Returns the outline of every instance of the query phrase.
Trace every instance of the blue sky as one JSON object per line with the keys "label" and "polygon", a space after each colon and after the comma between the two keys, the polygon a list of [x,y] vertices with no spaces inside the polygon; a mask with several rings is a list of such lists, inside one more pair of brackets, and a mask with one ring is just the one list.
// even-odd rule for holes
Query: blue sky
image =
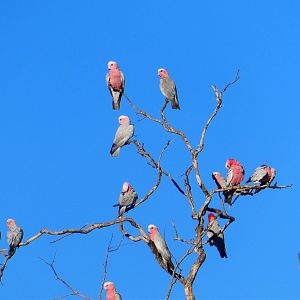
{"label": "blue sky", "polygon": [[[124,98],[119,111],[113,111],[105,80],[108,60],[117,60],[126,77],[126,94],[141,108],[157,117],[163,101],[158,85],[157,68],[165,67],[177,84],[181,112],[167,108],[166,114],[175,127],[184,131],[194,147],[198,145],[203,126],[216,104],[210,85],[214,84],[221,88],[233,79],[238,68],[242,77],[224,96],[224,106],[208,130],[203,153],[199,157],[200,170],[208,189],[215,188],[210,176],[213,171],[225,172],[225,160],[233,156],[245,166],[247,178],[257,166],[266,163],[276,168],[278,184],[295,184],[291,190],[267,190],[254,197],[241,198],[234,207],[227,211],[237,219],[225,232],[228,260],[221,260],[215,248],[207,247],[207,259],[193,286],[197,299],[299,299],[299,269],[297,254],[300,249],[298,185],[299,149],[299,64],[300,42],[299,1],[148,1],[33,1],[0,1],[0,99],[0,201],[2,205],[0,212],[1,248],[6,248],[6,219],[12,217],[23,227],[26,240],[44,227],[51,229],[78,228],[87,223],[101,222],[114,219],[118,213],[112,206],[117,200],[123,181],[128,180],[142,197],[156,181],[156,171],[147,166],[146,161],[138,156],[133,145],[123,148],[118,159],[110,158],[109,151],[116,130],[118,115],[127,114],[135,125],[136,136],[156,159],[169,138],[174,140],[161,163],[181,183],[184,171],[190,165],[189,155],[180,139],[163,131],[158,125],[145,120],[141,122]],[[122,238],[116,226],[84,236],[73,235],[56,243],[49,243],[54,239],[46,236],[19,250],[7,267],[0,290],[1,299],[52,299],[67,293],[65,287],[55,279],[50,270],[38,257],[50,260],[56,255],[56,270],[80,292],[96,299],[102,277],[106,249],[112,234],[116,245]],[[114,282],[124,299],[163,299],[168,291],[169,277],[157,264],[146,245],[125,240],[118,251],[110,254],[107,279]],[[165,236],[170,249],[178,260],[187,247],[173,240],[172,221],[176,224],[181,235],[186,238],[194,238],[194,225],[186,199],[175,190],[168,178],[163,178],[160,188],[147,202],[128,214],[144,227],[151,223],[156,224]],[[182,287],[177,283],[170,299],[184,299]],[[198,208],[204,199],[195,184],[193,188]]]}

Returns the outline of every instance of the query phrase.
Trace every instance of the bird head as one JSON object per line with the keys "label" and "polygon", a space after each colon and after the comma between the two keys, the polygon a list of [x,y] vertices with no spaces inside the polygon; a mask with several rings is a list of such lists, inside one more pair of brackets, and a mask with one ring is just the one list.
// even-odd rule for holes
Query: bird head
{"label": "bird head", "polygon": [[115,286],[114,288],[114,283],[112,282],[105,282],[103,286],[104,289],[107,290],[114,290]]}
{"label": "bird head", "polygon": [[161,79],[162,78],[168,77],[168,73],[167,70],[163,69],[164,68],[159,68],[158,71],[158,75]]}
{"label": "bird head", "polygon": [[8,227],[12,226],[16,224],[15,221],[16,220],[14,220],[10,218],[10,220],[9,218],[6,222]]}
{"label": "bird head", "polygon": [[118,120],[119,120],[119,124],[123,125],[122,124],[130,123],[130,120],[128,116],[123,115],[121,116],[120,116]]}
{"label": "bird head", "polygon": [[113,61],[109,61],[108,64],[108,68],[109,70],[114,69],[118,69],[118,65],[117,62]]}
{"label": "bird head", "polygon": [[228,159],[226,162],[225,166],[227,169],[234,165],[240,165],[240,164],[237,160],[233,159]]}
{"label": "bird head", "polygon": [[153,224],[149,224],[151,225],[148,225],[148,232],[151,234],[157,232],[158,232],[158,228]]}
{"label": "bird head", "polygon": [[127,192],[130,188],[131,187],[129,183],[128,182],[124,182],[122,187],[122,191],[123,193]]}
{"label": "bird head", "polygon": [[218,180],[222,178],[221,173],[219,172],[213,172],[212,174],[212,178],[218,181]]}
{"label": "bird head", "polygon": [[214,220],[215,220],[215,215],[211,213],[209,214],[208,215],[208,221],[211,222]]}

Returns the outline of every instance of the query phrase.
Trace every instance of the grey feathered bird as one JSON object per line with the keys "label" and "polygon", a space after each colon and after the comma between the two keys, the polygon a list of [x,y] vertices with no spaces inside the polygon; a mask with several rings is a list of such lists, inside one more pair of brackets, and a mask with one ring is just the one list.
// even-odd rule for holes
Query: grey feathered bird
{"label": "grey feathered bird", "polygon": [[8,231],[7,232],[7,240],[9,247],[8,255],[11,256],[15,253],[16,249],[19,245],[22,240],[23,236],[23,230],[19,227],[18,227],[13,219],[8,219],[7,222]]}
{"label": "grey feathered bird", "polygon": [[126,212],[134,207],[135,204],[137,199],[138,199],[138,195],[133,188],[128,182],[124,182],[122,188],[122,190],[119,197],[119,203],[115,205],[114,206],[114,207],[119,206],[119,216],[121,216]]}
{"label": "grey feathered bird", "polygon": [[216,219],[215,215],[211,213],[211,214],[208,215],[209,224],[209,228],[207,232],[207,235],[210,240],[209,240],[211,247],[212,245],[216,246],[219,252],[221,258],[227,258],[227,256],[224,239],[224,234],[220,232],[222,228],[221,228]]}
{"label": "grey feathered bird", "polygon": [[110,152],[111,156],[116,157],[119,155],[120,150],[122,146],[124,146],[133,135],[134,133],[134,127],[131,123],[129,117],[123,115],[119,117],[119,123],[120,125],[117,130]]}
{"label": "grey feathered bird", "polygon": [[171,101],[172,109],[180,109],[175,82],[169,77],[167,70],[166,70],[162,68],[158,69],[158,75],[160,78],[160,89],[165,98]]}
{"label": "grey feathered bird", "polygon": [[262,165],[259,167],[257,167],[251,177],[250,177],[246,183],[251,182],[262,185],[269,183],[275,178],[276,173],[275,169],[270,167],[266,165]]}
{"label": "grey feathered bird", "polygon": [[164,239],[159,232],[157,227],[155,225],[151,224],[149,225],[148,226],[148,231],[150,235],[150,238],[154,243],[159,253],[161,254],[163,262],[165,266],[168,270],[173,269],[174,269],[174,266],[171,259],[171,253]]}

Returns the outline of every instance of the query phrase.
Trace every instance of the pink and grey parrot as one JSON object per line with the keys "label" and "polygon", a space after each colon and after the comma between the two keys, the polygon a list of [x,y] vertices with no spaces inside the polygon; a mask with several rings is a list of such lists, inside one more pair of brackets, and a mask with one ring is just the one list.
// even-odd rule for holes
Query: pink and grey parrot
{"label": "pink and grey parrot", "polygon": [[164,97],[170,101],[171,101],[172,109],[180,109],[179,103],[178,99],[176,86],[174,82],[169,76],[167,70],[166,70],[162,68],[158,69],[158,75],[160,78],[160,88],[161,92],[164,96]]}
{"label": "pink and grey parrot", "polygon": [[217,172],[213,172],[212,174],[212,178],[213,178],[217,185],[218,189],[226,188],[226,182],[224,178],[222,177],[221,173]]}
{"label": "pink and grey parrot", "polygon": [[117,62],[113,61],[109,61],[108,64],[108,72],[106,76],[106,80],[110,93],[112,97],[112,106],[114,110],[119,110],[120,108],[120,104],[122,95],[124,91],[125,81],[125,80],[124,76],[122,72],[119,68]]}
{"label": "pink and grey parrot", "polygon": [[148,227],[148,231],[151,239],[155,245],[159,253],[161,254],[163,262],[165,266],[168,270],[173,269],[174,269],[174,266],[171,259],[171,254],[166,243],[164,239],[159,232],[157,227],[155,225],[151,224]]}
{"label": "pink and grey parrot", "polygon": [[134,133],[134,127],[131,123],[129,117],[123,115],[119,117],[119,123],[120,125],[117,130],[110,152],[111,156],[116,157],[118,156],[120,151],[121,147],[125,145],[133,135]]}
{"label": "pink and grey parrot", "polygon": [[122,298],[120,294],[116,292],[116,290],[113,282],[105,282],[103,287],[106,291],[106,300],[122,300]]}
{"label": "pink and grey parrot", "polygon": [[122,190],[119,197],[119,203],[115,205],[114,206],[114,207],[119,206],[119,216],[121,216],[126,212],[133,208],[135,204],[137,199],[138,199],[138,195],[133,188],[128,182],[124,182],[123,185]]}
{"label": "pink and grey parrot", "polygon": [[18,227],[13,219],[8,219],[7,222],[8,231],[7,232],[7,240],[9,247],[8,255],[11,256],[15,253],[17,246],[18,248],[20,243],[21,243],[23,236],[23,230],[19,227]]}
{"label": "pink and grey parrot", "polygon": [[228,159],[226,162],[226,168],[228,169],[226,181],[227,186],[235,186],[240,184],[244,179],[244,174],[245,174],[243,166],[236,160],[234,159]]}
{"label": "pink and grey parrot", "polygon": [[208,226],[207,235],[209,239],[209,242],[211,246],[213,245],[217,247],[218,250],[221,258],[227,258],[227,256],[224,239],[224,234],[222,233],[221,232],[222,229],[218,223],[218,222],[214,214],[213,215],[212,213],[208,215],[208,219],[209,223]]}
{"label": "pink and grey parrot", "polygon": [[[228,159],[226,162],[226,167],[228,170],[226,180],[226,187],[230,187],[239,185],[244,179],[244,176],[245,172],[243,167],[237,160],[233,159]],[[234,193],[233,191],[229,191],[224,193],[226,194],[225,198],[225,202],[231,205],[231,203],[232,197]]]}
{"label": "pink and grey parrot", "polygon": [[251,177],[250,177],[246,183],[251,182],[262,185],[269,184],[272,182],[275,177],[276,173],[275,169],[270,167],[266,165],[261,165],[260,167],[256,168],[254,172]]}

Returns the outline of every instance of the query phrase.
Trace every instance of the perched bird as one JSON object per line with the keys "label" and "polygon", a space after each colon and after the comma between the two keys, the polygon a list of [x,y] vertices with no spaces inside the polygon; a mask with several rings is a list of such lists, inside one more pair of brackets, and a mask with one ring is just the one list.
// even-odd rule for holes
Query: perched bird
{"label": "perched bird", "polygon": [[119,117],[119,122],[120,126],[118,128],[111,148],[110,153],[113,157],[117,157],[119,154],[121,147],[124,146],[133,135],[134,133],[134,127],[131,123],[129,117],[123,115]]}
{"label": "perched bird", "polygon": [[[227,185],[226,180],[222,177],[221,173],[217,172],[213,172],[212,174],[212,178],[213,178],[218,188],[219,189],[223,189],[227,187]],[[231,199],[233,194],[232,191],[223,191],[223,193],[225,200],[231,197]]]}
{"label": "perched bird", "polygon": [[113,282],[105,282],[103,287],[106,291],[106,300],[122,300],[122,298],[120,294],[116,292],[116,290]]}
{"label": "perched bird", "polygon": [[125,80],[124,76],[122,72],[119,68],[117,62],[113,61],[109,61],[108,64],[108,72],[106,76],[106,80],[110,93],[112,97],[112,106],[114,110],[119,110],[120,108],[120,104],[122,95],[124,91],[125,81]]}
{"label": "perched bird", "polygon": [[171,101],[172,109],[180,109],[178,99],[176,86],[174,82],[169,76],[167,70],[161,68],[159,69],[158,70],[158,75],[160,78],[160,88],[161,92],[164,96],[164,97],[170,101]]}
{"label": "perched bird", "polygon": [[259,167],[257,167],[252,175],[248,180],[246,183],[250,182],[254,182],[252,183],[263,185],[271,183],[275,177],[276,173],[275,169],[270,167],[266,165],[262,165]]}
{"label": "perched bird", "polygon": [[212,177],[216,183],[218,188],[220,189],[222,188],[226,188],[226,182],[224,178],[222,177],[221,173],[217,172],[213,172],[212,175]]}
{"label": "perched bird", "polygon": [[124,213],[133,208],[135,204],[137,199],[138,199],[138,195],[132,187],[128,182],[124,182],[123,185],[122,190],[119,197],[119,203],[115,205],[114,206],[114,207],[119,206],[119,216],[123,215]]}
{"label": "perched bird", "polygon": [[18,227],[13,219],[8,219],[7,222],[8,231],[7,232],[7,240],[9,247],[8,255],[11,256],[15,253],[16,249],[17,246],[18,248],[21,241],[22,241],[23,235],[23,230],[19,227]]}
{"label": "perched bird", "polygon": [[234,159],[228,159],[226,162],[226,167],[228,170],[227,174],[226,181],[227,186],[235,186],[241,183],[244,179],[244,174],[245,174],[243,166],[236,160]]}
{"label": "perched bird", "polygon": [[151,224],[148,227],[148,231],[151,239],[155,245],[159,253],[161,254],[163,262],[165,266],[168,270],[173,269],[174,269],[174,266],[171,260],[171,254],[166,243],[164,239],[159,232],[157,227],[155,225]]}
{"label": "perched bird", "polygon": [[208,226],[207,235],[209,239],[209,242],[212,247],[212,245],[216,246],[219,252],[221,258],[227,258],[227,256],[224,239],[224,234],[220,232],[222,228],[220,226],[218,223],[214,214],[210,213],[208,216],[209,225]]}
{"label": "perched bird", "polygon": [[[244,174],[245,174],[243,166],[236,160],[234,159],[229,159],[226,161],[226,165],[225,165],[228,170],[226,180],[226,187],[230,187],[239,185],[244,179]],[[225,202],[231,205],[231,202],[234,191],[229,191],[224,193],[226,194],[225,198]]]}

